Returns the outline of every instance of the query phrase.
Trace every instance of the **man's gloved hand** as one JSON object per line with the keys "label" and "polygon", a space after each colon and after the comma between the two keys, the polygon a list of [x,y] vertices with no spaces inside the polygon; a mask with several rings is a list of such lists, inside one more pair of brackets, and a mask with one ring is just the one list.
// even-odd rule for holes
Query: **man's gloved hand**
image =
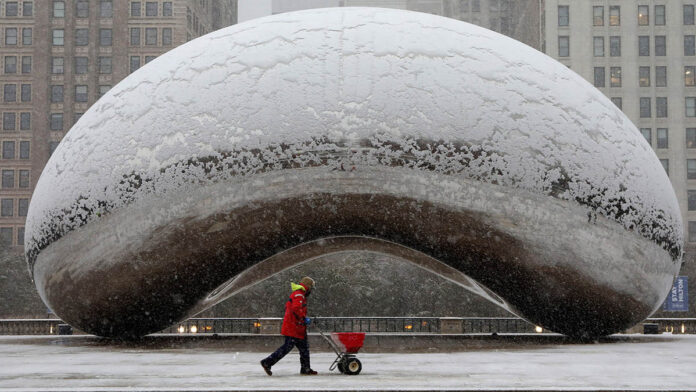
{"label": "man's gloved hand", "polygon": [[304,319],[304,323],[307,327],[308,326],[311,324],[311,319],[309,317],[305,317]]}

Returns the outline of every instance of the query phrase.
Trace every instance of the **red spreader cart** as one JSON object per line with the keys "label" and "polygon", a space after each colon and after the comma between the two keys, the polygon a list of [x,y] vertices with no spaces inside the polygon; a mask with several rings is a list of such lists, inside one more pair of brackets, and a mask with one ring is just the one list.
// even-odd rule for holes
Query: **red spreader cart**
{"label": "red spreader cart", "polygon": [[335,332],[330,334],[330,338],[325,335],[322,331],[319,331],[321,335],[329,344],[338,356],[329,368],[330,372],[337,368],[342,373],[348,375],[356,375],[360,373],[362,369],[361,362],[356,358],[356,354],[363,345],[365,337],[365,333],[361,333]]}

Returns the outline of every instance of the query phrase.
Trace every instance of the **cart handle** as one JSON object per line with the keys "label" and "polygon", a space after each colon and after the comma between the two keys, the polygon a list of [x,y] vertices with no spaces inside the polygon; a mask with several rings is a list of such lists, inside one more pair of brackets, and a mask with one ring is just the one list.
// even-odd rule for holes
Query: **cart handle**
{"label": "cart handle", "polygon": [[[341,355],[341,351],[340,351],[338,346],[328,337],[323,332],[318,326],[319,325],[314,324],[313,327],[317,329],[322,337],[324,338],[337,355]],[[309,330],[309,325],[308,328]]]}

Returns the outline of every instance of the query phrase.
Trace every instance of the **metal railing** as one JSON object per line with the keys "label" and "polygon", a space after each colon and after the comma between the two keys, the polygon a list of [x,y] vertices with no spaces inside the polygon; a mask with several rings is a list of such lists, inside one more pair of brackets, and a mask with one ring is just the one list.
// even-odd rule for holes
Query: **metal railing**
{"label": "metal railing", "polygon": [[[407,333],[420,334],[443,334],[442,324],[446,318],[451,322],[452,318],[424,317],[318,317],[313,319],[313,323],[325,332]],[[155,334],[193,334],[198,335],[279,333],[281,319],[247,318],[192,318],[171,326]],[[461,322],[461,329],[456,332],[466,334],[519,333],[528,333],[549,332],[537,329],[537,327],[523,319],[512,317],[463,317],[455,319]],[[0,319],[0,335],[56,335],[70,330],[61,319]],[[689,334],[696,334],[696,318],[649,318],[642,323],[657,324],[658,333]],[[262,326],[268,326],[271,323],[278,328],[270,332],[263,330]],[[628,331],[633,333],[644,332],[640,324]]]}
{"label": "metal railing", "polygon": [[64,323],[59,319],[0,319],[0,335],[49,335],[58,334],[59,330],[58,325]]}

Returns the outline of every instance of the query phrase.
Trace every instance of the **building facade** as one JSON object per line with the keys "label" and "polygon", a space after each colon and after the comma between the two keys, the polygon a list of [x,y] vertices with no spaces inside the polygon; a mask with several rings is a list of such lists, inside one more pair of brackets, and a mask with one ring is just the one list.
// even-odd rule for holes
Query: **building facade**
{"label": "building facade", "polygon": [[33,189],[48,158],[66,133],[85,111],[115,84],[159,55],[198,36],[235,23],[237,18],[237,0],[116,1],[112,0],[35,0],[31,1],[0,1],[0,59],[2,66],[0,77],[3,93],[0,105],[2,124],[0,131],[0,172],[2,179],[0,190],[0,248],[23,246],[24,223]]}

